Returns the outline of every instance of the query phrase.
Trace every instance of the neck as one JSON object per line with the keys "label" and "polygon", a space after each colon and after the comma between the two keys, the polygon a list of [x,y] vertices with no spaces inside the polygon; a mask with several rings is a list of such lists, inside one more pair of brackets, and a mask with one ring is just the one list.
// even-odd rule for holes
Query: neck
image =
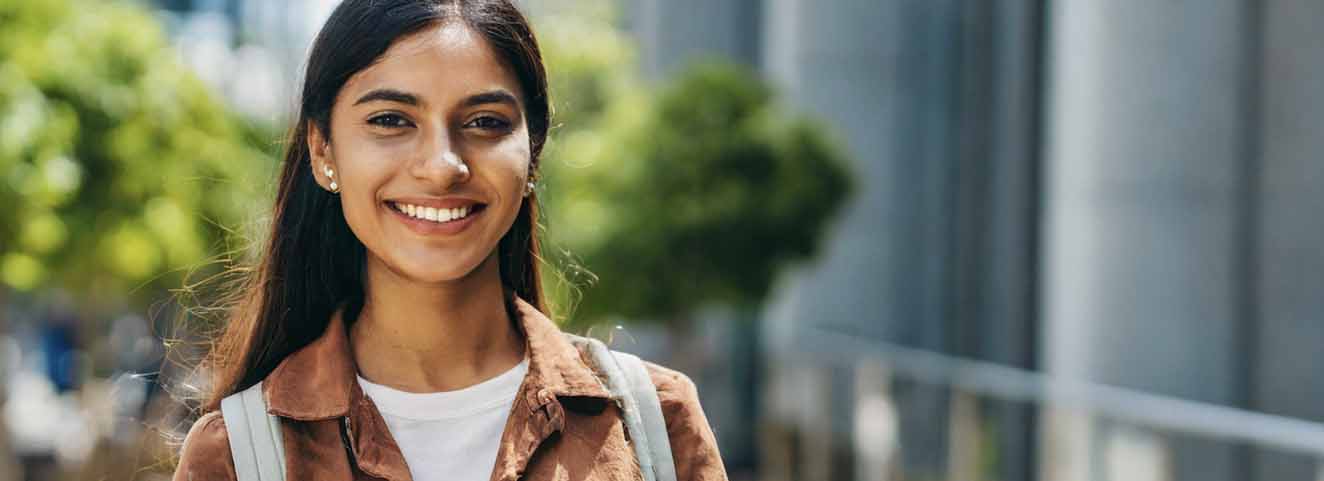
{"label": "neck", "polygon": [[468,276],[443,284],[421,284],[401,277],[375,259],[370,259],[365,282],[365,304],[359,316],[350,329],[350,342],[360,376],[375,383],[410,392],[450,391],[473,385],[502,373],[519,363],[524,355],[524,340],[506,310],[497,257],[489,257]]}

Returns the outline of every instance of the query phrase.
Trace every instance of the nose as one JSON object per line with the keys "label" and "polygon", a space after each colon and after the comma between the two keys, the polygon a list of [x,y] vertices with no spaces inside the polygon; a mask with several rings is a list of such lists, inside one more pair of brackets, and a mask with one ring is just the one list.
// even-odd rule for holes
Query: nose
{"label": "nose", "polygon": [[456,184],[466,182],[470,176],[470,171],[469,167],[446,139],[440,139],[432,145],[425,148],[419,160],[411,164],[411,174],[420,179],[447,189]]}

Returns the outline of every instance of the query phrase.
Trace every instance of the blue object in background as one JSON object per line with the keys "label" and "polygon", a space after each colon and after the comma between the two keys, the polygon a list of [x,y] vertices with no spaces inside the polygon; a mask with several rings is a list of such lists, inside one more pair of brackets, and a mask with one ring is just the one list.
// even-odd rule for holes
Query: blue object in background
{"label": "blue object in background", "polygon": [[77,388],[77,367],[73,328],[74,322],[62,322],[58,320],[41,326],[41,353],[45,373],[54,386],[56,392],[61,394]]}

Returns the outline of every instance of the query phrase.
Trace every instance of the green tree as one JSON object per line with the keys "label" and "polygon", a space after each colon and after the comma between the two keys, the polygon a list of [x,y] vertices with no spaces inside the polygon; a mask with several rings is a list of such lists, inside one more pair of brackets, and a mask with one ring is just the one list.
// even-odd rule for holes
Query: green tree
{"label": "green tree", "polygon": [[121,2],[49,0],[38,2],[0,2],[0,205],[0,283],[15,290],[31,290],[62,285],[86,300],[123,298],[126,294],[147,301],[165,289],[179,287],[187,272],[229,249],[224,242],[263,196],[270,161],[258,146],[262,131],[240,121],[210,94],[207,87],[185,69],[169,47],[157,22],[139,7]]}
{"label": "green tree", "polygon": [[547,282],[559,304],[572,304],[571,323],[588,324],[610,317],[667,321],[685,318],[701,305],[717,302],[749,307],[766,297],[779,267],[812,256],[829,220],[851,191],[846,160],[821,127],[778,106],[772,90],[757,76],[737,66],[716,62],[697,65],[654,91],[633,76],[632,49],[608,27],[548,21],[540,29],[549,65],[551,92],[558,120],[543,163],[547,186],[543,196],[549,234],[545,249],[557,270]]}

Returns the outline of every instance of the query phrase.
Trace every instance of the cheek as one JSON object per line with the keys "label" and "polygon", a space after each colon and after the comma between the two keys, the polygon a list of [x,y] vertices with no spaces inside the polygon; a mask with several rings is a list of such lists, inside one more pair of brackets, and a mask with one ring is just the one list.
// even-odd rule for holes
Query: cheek
{"label": "cheek", "polygon": [[513,196],[517,202],[522,197],[524,185],[528,178],[530,163],[530,153],[527,137],[513,136],[497,144],[489,146],[480,151],[476,149],[468,154],[483,171],[481,175],[496,189],[503,200],[509,199]]}
{"label": "cheek", "polygon": [[351,228],[365,243],[369,242],[369,231],[375,231],[374,225],[379,205],[378,190],[389,179],[395,162],[399,155],[386,148],[357,140],[353,142],[342,142],[338,148],[334,149],[336,162],[339,168],[337,175],[340,186],[341,205],[347,222]]}
{"label": "cheek", "polygon": [[403,169],[406,162],[419,154],[417,141],[408,136],[389,138],[381,138],[366,132],[356,131],[346,126],[344,130],[349,131],[343,136],[344,140],[334,146],[335,161],[345,173],[344,182],[356,190],[375,190],[399,170]]}
{"label": "cheek", "polygon": [[527,135],[519,135],[512,138],[509,142],[503,143],[502,148],[502,155],[509,160],[509,169],[511,181],[517,186],[522,195],[523,186],[529,175],[531,157],[529,143]]}
{"label": "cheek", "polygon": [[527,140],[512,138],[482,153],[483,158],[479,160],[485,168],[483,174],[484,182],[491,186],[500,200],[500,213],[502,221],[496,224],[502,235],[511,227],[525,199],[524,195],[525,185],[528,180],[529,162],[529,152]]}

